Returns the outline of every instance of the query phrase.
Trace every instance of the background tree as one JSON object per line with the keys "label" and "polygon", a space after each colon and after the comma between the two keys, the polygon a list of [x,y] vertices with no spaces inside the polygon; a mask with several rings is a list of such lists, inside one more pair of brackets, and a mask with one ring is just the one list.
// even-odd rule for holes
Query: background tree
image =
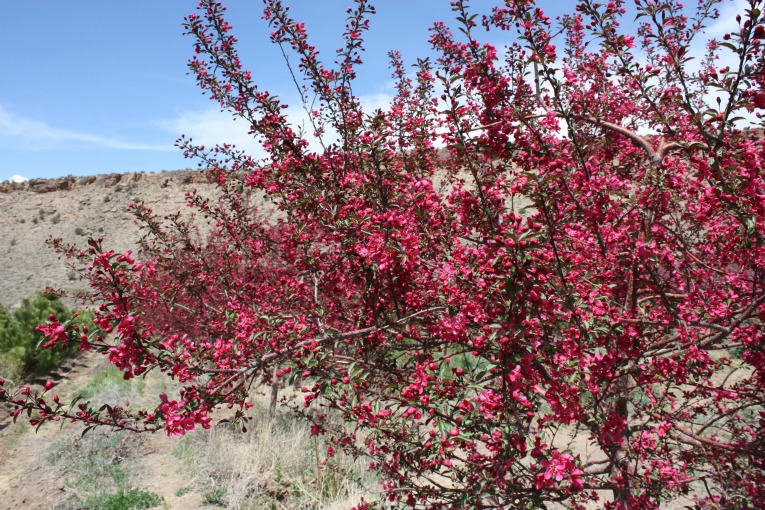
{"label": "background tree", "polygon": [[[733,32],[707,44],[704,58],[691,59],[706,22],[717,17],[715,1],[701,0],[691,14],[676,1],[635,2],[637,34],[623,33],[624,2],[578,2],[575,12],[553,22],[532,1],[510,0],[480,20],[462,0],[454,3],[460,37],[438,22],[430,33],[437,60],[419,60],[411,74],[397,53],[390,53],[397,93],[389,108],[366,113],[352,90],[372,6],[360,0],[348,12],[344,45],[327,65],[280,1],[265,0],[272,41],[297,55],[296,82],[322,152],[310,151],[307,135],[290,126],[281,101],[255,84],[241,63],[221,3],[207,0],[186,21],[197,51],[189,64],[200,86],[223,108],[246,120],[270,156],[261,162],[228,145],[206,150],[184,140],[181,147],[217,178],[221,192],[216,202],[189,195],[190,204],[215,223],[210,237],[201,242],[192,225],[176,217],[162,222],[142,203],[134,211],[147,227],[140,261],[107,250],[95,239],[85,251],[57,242],[59,250],[87,265],[100,328],[115,333],[113,342],[82,336],[131,378],[156,367],[186,385],[176,400],[162,394],[155,410],[46,407],[33,392],[6,391],[2,397],[20,408],[133,430],[165,428],[170,435],[209,425],[215,408],[235,405],[244,416],[253,382],[297,374],[307,406],[316,408],[314,434],[332,434],[337,448],[371,458],[391,502],[422,508],[542,508],[554,501],[576,509],[598,500],[607,508],[652,508],[687,493],[697,508],[761,508],[765,503],[765,470],[764,236],[763,138],[751,119],[764,106],[761,1],[751,0]],[[502,50],[478,40],[478,27],[516,34],[517,40]],[[253,195],[274,203],[279,212],[268,219],[252,204]],[[322,417],[332,411],[346,420],[343,428],[332,428]],[[59,322],[42,328],[57,342]]]}
{"label": "background tree", "polygon": [[43,343],[44,335],[35,329],[52,315],[66,321],[82,314],[84,320],[92,319],[93,315],[88,312],[80,310],[76,311],[70,310],[55,293],[40,293],[33,298],[24,299],[19,307],[11,312],[0,306],[0,368],[2,375],[17,381],[21,379],[28,380],[45,376],[58,368],[63,360],[79,353],[80,340],[74,335],[68,335],[65,348],[46,350],[39,349],[39,345]]}

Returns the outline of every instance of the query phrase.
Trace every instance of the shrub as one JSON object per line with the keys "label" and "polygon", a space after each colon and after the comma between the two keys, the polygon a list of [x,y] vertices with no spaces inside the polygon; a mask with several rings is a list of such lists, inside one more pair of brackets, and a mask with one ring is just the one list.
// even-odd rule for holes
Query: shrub
{"label": "shrub", "polygon": [[127,489],[107,497],[104,500],[97,508],[105,510],[139,510],[152,508],[163,504],[164,498],[155,493],[143,490],[135,489]]}
{"label": "shrub", "polygon": [[59,215],[58,213],[51,217],[51,223],[56,224],[58,224],[60,221],[60,213]]}
{"label": "shrub", "polygon": [[81,227],[77,227],[74,229],[74,233],[79,236],[85,235],[85,232],[83,228]]}
{"label": "shrub", "polygon": [[6,308],[2,306],[0,306],[0,331],[4,329],[5,329],[8,324],[12,319],[12,316]]}
{"label": "shrub", "polygon": [[184,487],[178,488],[175,492],[175,496],[177,497],[181,497],[192,492],[194,490],[192,486],[186,486]]}
{"label": "shrub", "polygon": [[223,498],[225,497],[227,490],[222,487],[213,487],[210,491],[206,492],[202,495],[203,501],[207,504],[211,505],[224,506]]}
{"label": "shrub", "polygon": [[[185,153],[199,158],[220,188],[217,203],[191,193],[188,201],[216,225],[207,239],[199,241],[193,221],[158,217],[142,204],[133,211],[146,228],[141,243],[143,261],[108,249],[94,238],[84,252],[58,241],[56,248],[89,267],[98,323],[116,334],[114,341],[92,341],[128,379],[158,367],[186,384],[177,397],[163,395],[156,410],[90,406],[52,409],[59,416],[130,430],[165,430],[173,436],[210,425],[215,408],[236,406],[244,421],[252,385],[297,377],[314,434],[332,437],[328,455],[336,448],[367,459],[379,473],[392,505],[426,508],[541,508],[556,504],[579,509],[606,499],[609,510],[655,508],[691,492],[697,508],[765,508],[765,322],[765,147],[758,115],[765,106],[765,58],[761,3],[753,0],[722,40],[708,42],[695,69],[692,43],[715,14],[714,1],[701,1],[690,22],[684,7],[671,0],[635,2],[640,26],[632,35],[619,25],[627,9],[622,2],[581,3],[556,26],[533,1],[510,0],[483,19],[485,27],[516,38],[504,51],[477,39],[478,22],[463,0],[453,1],[459,32],[435,23],[430,38],[438,59],[420,60],[412,74],[397,53],[390,54],[396,93],[389,108],[367,112],[352,90],[371,7],[362,0],[350,12],[336,66],[326,67],[300,24],[278,0],[266,0],[272,40],[298,55],[297,76],[316,137],[326,133],[320,153],[289,123],[281,100],[256,86],[243,68],[220,1],[204,0],[185,26],[196,42],[190,67],[202,88],[223,107],[246,120],[270,157],[267,165],[228,145],[207,149],[182,142]],[[39,395],[20,389],[5,396],[18,410],[43,410]],[[262,193],[281,210],[277,221],[259,213],[243,190]],[[346,426],[334,427],[324,419],[323,407],[341,414]],[[57,320],[44,326],[53,344],[64,340]]]}
{"label": "shrub", "polygon": [[[11,313],[0,306],[0,363],[3,368],[3,375],[12,378],[21,378],[26,379],[44,376],[57,369],[63,360],[76,354],[79,350],[80,343],[75,334],[71,333],[66,336],[65,348],[47,349],[40,349],[39,345],[45,336],[35,329],[53,314],[63,322],[70,321],[75,317],[75,313],[67,308],[55,294],[40,294],[31,299],[24,299],[20,307]],[[85,321],[93,315],[86,312],[79,312],[79,319]]]}

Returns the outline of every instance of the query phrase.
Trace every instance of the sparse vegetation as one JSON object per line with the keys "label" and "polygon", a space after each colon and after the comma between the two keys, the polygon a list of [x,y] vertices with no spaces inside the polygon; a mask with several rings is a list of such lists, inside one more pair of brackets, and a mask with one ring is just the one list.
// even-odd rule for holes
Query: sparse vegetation
{"label": "sparse vegetation", "polygon": [[144,388],[143,384],[134,385],[124,380],[122,372],[112,365],[108,365],[96,372],[81,391],[81,394],[84,399],[92,399],[98,397],[108,396],[113,398],[122,399],[128,397],[133,397],[140,394]]}
{"label": "sparse vegetation", "polygon": [[175,491],[175,495],[178,497],[181,497],[192,492],[194,487],[190,486],[186,486],[180,488]]}
{"label": "sparse vegetation", "polygon": [[107,203],[111,201],[111,197],[109,195],[105,195],[102,200],[103,200],[103,203]]}
{"label": "sparse vegetation", "polygon": [[17,242],[18,241],[14,238],[10,240],[10,246],[15,246]]}
{"label": "sparse vegetation", "polygon": [[150,508],[150,506],[126,506],[127,503],[144,504],[147,499],[145,494],[139,494],[130,484],[129,472],[133,460],[130,454],[138,447],[139,438],[126,434],[111,434],[107,432],[97,431],[82,437],[78,434],[69,436],[55,444],[49,457],[54,466],[65,467],[68,475],[66,486],[71,489],[70,498],[61,508],[83,508],[95,510],[105,508],[121,509],[134,508]]}
{"label": "sparse vegetation", "polygon": [[79,236],[81,236],[85,234],[85,230],[81,227],[77,227],[74,229],[74,233]]}
{"label": "sparse vegetation", "polygon": [[[76,432],[60,436],[48,451],[47,459],[55,468],[63,470],[68,497],[55,508],[63,510],[78,509],[99,510],[103,509],[120,510],[152,508],[163,504],[163,497],[138,487],[137,464],[141,458],[138,454],[144,438],[131,434],[115,434],[100,429],[84,435]],[[91,376],[80,390],[84,399],[101,399],[140,400],[145,384],[130,384],[122,378],[122,372],[108,364]]]}
{"label": "sparse vegetation", "polygon": [[377,486],[375,476],[367,471],[365,464],[337,451],[333,457],[326,454],[329,444],[323,438],[310,436],[310,424],[289,411],[278,412],[272,419],[268,419],[267,402],[261,397],[254,401],[256,410],[246,432],[221,424],[211,430],[185,436],[178,441],[174,454],[185,465],[192,479],[200,481],[203,499],[206,503],[219,505],[225,503],[227,507],[260,509],[305,508],[349,508],[363,496],[368,500],[375,494],[370,488]]}
{"label": "sparse vegetation", "polygon": [[[251,420],[246,433],[227,424],[218,424],[211,430],[178,438],[115,433],[105,429],[96,429],[81,437],[79,431],[60,433],[46,455],[50,468],[64,475],[62,499],[55,507],[59,510],[142,509],[162,506],[178,509],[177,503],[165,502],[153,489],[142,485],[146,456],[144,452],[154,450],[146,441],[157,441],[174,449],[173,454],[179,461],[175,467],[184,485],[170,489],[169,494],[178,497],[189,496],[183,503],[195,508],[202,505],[248,509],[349,509],[363,496],[368,500],[376,494],[364,487],[376,487],[374,476],[366,471],[365,464],[339,453],[334,458],[326,455],[327,441],[310,435],[310,423],[288,411],[281,411],[272,419],[268,418],[268,402],[261,396],[254,399],[256,419]],[[124,381],[122,372],[110,365],[103,365],[78,390],[85,400],[135,402],[150,398],[166,380],[150,375],[146,380]],[[164,387],[163,391],[172,394],[177,388]],[[10,444],[21,444],[15,435]],[[31,433],[30,426],[23,424],[24,430]],[[285,391],[288,398],[295,394]]]}
{"label": "sparse vegetation", "polygon": [[7,449],[16,448],[21,442],[23,436],[31,427],[27,424],[21,422],[17,424],[22,426],[16,428],[16,430],[11,431],[9,435],[4,438],[2,442],[2,446]]}
{"label": "sparse vegetation", "polygon": [[54,224],[58,224],[60,222],[61,218],[59,213],[56,213],[55,215],[51,217],[50,221]]}

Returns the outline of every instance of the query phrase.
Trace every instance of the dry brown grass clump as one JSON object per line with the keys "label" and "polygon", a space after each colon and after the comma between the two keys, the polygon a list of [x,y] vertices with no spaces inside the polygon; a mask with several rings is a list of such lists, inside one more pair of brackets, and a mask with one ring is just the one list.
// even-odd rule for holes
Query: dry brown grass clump
{"label": "dry brown grass clump", "polygon": [[244,432],[233,426],[222,424],[202,433],[188,435],[179,441],[176,454],[185,463],[197,486],[205,490],[203,497],[211,503],[218,500],[228,508],[241,509],[347,509],[359,502],[362,496],[367,500],[375,499],[376,478],[366,470],[363,460],[355,460],[339,451],[332,458],[327,453],[327,442],[323,436],[315,437],[310,435],[310,424],[290,411],[280,409],[273,418],[269,418],[266,397],[256,399],[254,417],[247,423],[248,431]]}

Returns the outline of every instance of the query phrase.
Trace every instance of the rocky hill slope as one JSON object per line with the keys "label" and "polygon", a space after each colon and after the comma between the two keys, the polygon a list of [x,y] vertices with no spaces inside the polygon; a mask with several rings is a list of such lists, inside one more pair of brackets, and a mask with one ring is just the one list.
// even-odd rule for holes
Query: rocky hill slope
{"label": "rocky hill slope", "polygon": [[73,290],[84,286],[66,266],[65,261],[44,243],[48,237],[61,237],[68,241],[84,245],[89,233],[103,236],[107,247],[117,250],[134,249],[139,228],[127,210],[128,203],[144,200],[156,213],[165,214],[180,211],[191,212],[186,205],[185,192],[195,188],[205,195],[212,195],[216,188],[208,179],[208,174],[199,171],[183,170],[150,174],[111,174],[82,177],[65,177],[57,179],[36,179],[21,183],[2,182],[0,188],[0,305],[15,306],[24,298],[47,286]]}

